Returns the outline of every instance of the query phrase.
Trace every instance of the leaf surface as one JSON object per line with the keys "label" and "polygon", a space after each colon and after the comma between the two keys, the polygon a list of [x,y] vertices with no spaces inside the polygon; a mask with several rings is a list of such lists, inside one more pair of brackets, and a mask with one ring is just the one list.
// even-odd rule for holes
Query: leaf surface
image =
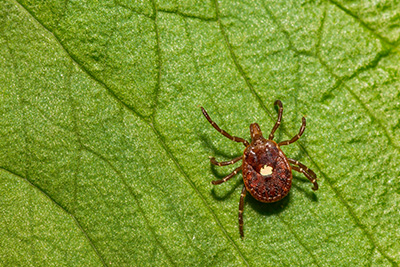
{"label": "leaf surface", "polygon": [[[399,206],[400,202],[400,84],[399,22],[400,6],[388,0],[373,4],[368,1],[191,1],[22,1],[7,0],[0,3],[0,113],[0,217],[0,264],[6,266],[109,266],[243,266],[396,266],[400,264]],[[305,134],[294,144],[282,148],[286,155],[305,164],[317,173],[320,189],[313,193],[310,182],[302,174],[294,173],[293,188],[286,198],[274,204],[261,204],[247,194],[244,215],[244,240],[239,237],[237,217],[240,193],[243,184],[241,174],[218,186],[213,186],[210,182],[228,175],[234,167],[211,167],[207,156],[215,156],[218,161],[225,161],[241,155],[244,147],[222,136],[204,119],[199,107],[203,106],[219,126],[233,135],[249,139],[249,123],[258,122],[266,138],[278,115],[272,103],[280,98],[284,106],[283,122],[275,135],[275,140],[285,140],[297,134],[303,115],[308,119]]]}

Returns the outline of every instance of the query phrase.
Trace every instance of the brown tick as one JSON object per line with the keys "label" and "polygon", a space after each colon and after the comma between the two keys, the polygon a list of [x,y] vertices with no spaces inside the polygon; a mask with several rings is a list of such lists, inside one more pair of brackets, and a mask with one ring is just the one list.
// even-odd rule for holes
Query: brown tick
{"label": "brown tick", "polygon": [[278,201],[285,197],[291,189],[292,181],[292,169],[302,173],[313,183],[312,190],[317,190],[316,174],[310,169],[296,160],[286,157],[280,147],[286,145],[296,142],[304,132],[306,124],[306,119],[302,117],[302,124],[298,134],[291,139],[277,143],[273,140],[275,132],[281,123],[283,108],[281,100],[276,100],[274,104],[279,106],[278,118],[269,136],[268,140],[263,137],[261,130],[258,124],[254,123],[250,125],[251,143],[242,138],[232,136],[218,126],[210,117],[204,108],[201,107],[203,114],[213,127],[224,136],[236,142],[243,143],[246,147],[242,156],[240,156],[230,161],[222,162],[217,162],[214,157],[210,158],[211,163],[218,166],[227,166],[242,160],[242,165],[221,180],[211,181],[215,185],[223,183],[230,179],[242,169],[244,185],[241,194],[239,205],[239,229],[241,237],[243,238],[243,216],[244,200],[247,190],[258,201],[266,203],[270,203]]}

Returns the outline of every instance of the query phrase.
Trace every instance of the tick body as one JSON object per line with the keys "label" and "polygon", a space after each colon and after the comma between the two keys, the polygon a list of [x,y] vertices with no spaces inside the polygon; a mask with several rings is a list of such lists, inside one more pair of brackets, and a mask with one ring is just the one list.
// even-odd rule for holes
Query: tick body
{"label": "tick body", "polygon": [[283,152],[275,142],[271,140],[267,140],[261,137],[259,139],[249,145],[244,151],[242,168],[244,184],[248,192],[258,201],[266,203],[278,201],[287,195],[291,187],[292,181],[292,176],[291,167],[286,157]]}
{"label": "tick body", "polygon": [[203,107],[201,107],[203,113],[206,118],[214,128],[226,137],[234,141],[243,143],[246,147],[242,156],[226,162],[217,162],[215,158],[211,158],[211,163],[218,166],[224,166],[232,164],[242,160],[242,165],[234,170],[231,174],[220,180],[212,181],[214,185],[223,183],[231,178],[241,170],[242,172],[244,184],[239,203],[239,231],[242,239],[244,235],[243,230],[243,218],[244,200],[247,191],[256,199],[261,202],[268,203],[279,201],[289,193],[292,183],[292,170],[303,173],[313,184],[313,190],[317,190],[318,186],[315,173],[304,165],[296,160],[287,158],[280,147],[286,145],[288,145],[298,140],[305,130],[306,122],[304,116],[302,119],[302,125],[298,134],[291,139],[277,143],[273,140],[275,132],[281,123],[283,108],[281,101],[277,100],[274,104],[279,106],[278,118],[270,134],[268,139],[264,138],[258,123],[250,124],[251,143],[242,138],[232,136],[218,126],[209,116]]}

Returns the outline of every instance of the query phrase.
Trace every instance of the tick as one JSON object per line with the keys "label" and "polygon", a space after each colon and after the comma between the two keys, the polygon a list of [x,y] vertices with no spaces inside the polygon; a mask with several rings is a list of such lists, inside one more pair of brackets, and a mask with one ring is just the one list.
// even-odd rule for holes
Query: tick
{"label": "tick", "polygon": [[277,143],[273,140],[275,132],[281,123],[283,111],[283,106],[281,100],[276,100],[274,104],[279,107],[279,111],[277,120],[270,134],[268,139],[264,139],[260,127],[257,123],[250,124],[251,144],[245,139],[233,136],[220,128],[210,117],[204,108],[201,107],[203,114],[212,126],[223,135],[233,141],[242,143],[246,146],[243,155],[226,162],[217,162],[214,157],[209,158],[211,163],[218,166],[225,166],[233,164],[242,160],[242,165],[238,167],[231,173],[222,179],[218,180],[212,181],[213,186],[226,182],[240,171],[242,171],[244,184],[241,194],[239,204],[239,231],[242,238],[244,237],[243,228],[243,219],[244,199],[248,191],[257,200],[264,203],[270,203],[278,201],[285,197],[289,193],[292,183],[292,170],[302,173],[313,185],[312,189],[317,191],[318,187],[316,179],[316,173],[295,159],[287,158],[281,149],[281,146],[289,145],[297,141],[304,132],[306,125],[306,119],[302,117],[302,124],[298,134],[291,139]]}

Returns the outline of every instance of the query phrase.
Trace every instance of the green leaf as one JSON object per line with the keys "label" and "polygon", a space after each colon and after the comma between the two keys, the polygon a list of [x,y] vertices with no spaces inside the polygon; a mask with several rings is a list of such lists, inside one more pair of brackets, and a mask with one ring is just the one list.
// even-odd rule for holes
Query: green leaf
{"label": "green leaf", "polygon": [[[0,266],[164,266],[400,266],[400,101],[400,26],[399,22],[400,6],[392,1],[218,1],[25,1],[5,0],[0,3],[0,248]],[[219,126],[234,135],[249,139],[249,123],[258,122],[267,137],[277,117],[273,102],[280,98],[284,106],[283,122],[274,137],[277,141],[291,138],[299,130],[302,115],[307,117],[307,129],[299,141],[283,148],[285,154],[300,161],[317,172],[320,189],[313,193],[310,182],[302,174],[294,173],[293,188],[286,198],[274,204],[262,204],[247,194],[244,213],[244,240],[240,238],[238,228],[238,204],[243,182],[240,174],[221,185],[213,186],[210,182],[228,175],[234,167],[210,167],[208,156],[224,161],[241,155],[244,147],[222,136],[204,119],[199,107],[203,106]]]}

